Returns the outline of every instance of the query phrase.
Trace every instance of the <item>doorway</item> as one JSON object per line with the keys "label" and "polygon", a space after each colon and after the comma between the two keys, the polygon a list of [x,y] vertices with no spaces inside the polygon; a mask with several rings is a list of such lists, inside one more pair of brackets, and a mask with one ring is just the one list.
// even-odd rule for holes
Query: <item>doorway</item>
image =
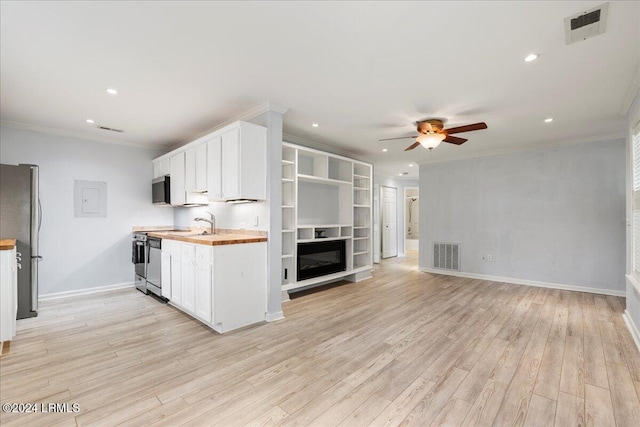
{"label": "doorway", "polygon": [[419,188],[415,187],[404,187],[404,213],[405,211],[404,243],[405,251],[417,251],[419,248]]}
{"label": "doorway", "polygon": [[382,186],[381,187],[382,212],[381,213],[382,231],[381,235],[382,239],[382,259],[398,256],[397,212],[397,188]]}

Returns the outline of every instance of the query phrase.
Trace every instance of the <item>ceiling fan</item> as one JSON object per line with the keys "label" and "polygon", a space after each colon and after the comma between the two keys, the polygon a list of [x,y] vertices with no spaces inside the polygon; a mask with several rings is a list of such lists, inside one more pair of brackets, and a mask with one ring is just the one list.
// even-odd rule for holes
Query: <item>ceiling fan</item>
{"label": "ceiling fan", "polygon": [[458,145],[460,145],[467,141],[467,139],[454,136],[451,134],[487,129],[486,123],[482,122],[446,129],[443,126],[443,121],[438,119],[430,119],[417,122],[417,130],[420,134],[416,136],[382,139],[378,141],[385,141],[412,138],[416,138],[416,142],[405,149],[404,151],[412,150],[420,145],[430,150],[438,146],[442,141]]}

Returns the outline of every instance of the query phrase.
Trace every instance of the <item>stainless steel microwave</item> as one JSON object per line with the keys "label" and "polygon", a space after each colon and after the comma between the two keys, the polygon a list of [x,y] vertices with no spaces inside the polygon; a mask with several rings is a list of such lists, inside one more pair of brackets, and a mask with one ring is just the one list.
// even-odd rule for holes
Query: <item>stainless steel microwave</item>
{"label": "stainless steel microwave", "polygon": [[166,176],[159,177],[152,180],[152,194],[153,204],[164,205],[171,205],[170,194],[170,175],[164,175]]}

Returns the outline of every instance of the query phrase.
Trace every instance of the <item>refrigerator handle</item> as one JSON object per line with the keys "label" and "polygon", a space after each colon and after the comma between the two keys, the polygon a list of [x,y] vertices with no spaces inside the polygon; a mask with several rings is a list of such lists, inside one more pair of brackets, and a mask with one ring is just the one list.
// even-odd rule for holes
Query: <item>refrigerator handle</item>
{"label": "refrigerator handle", "polygon": [[38,200],[38,231],[40,231],[42,222],[42,208],[41,203],[39,197]]}

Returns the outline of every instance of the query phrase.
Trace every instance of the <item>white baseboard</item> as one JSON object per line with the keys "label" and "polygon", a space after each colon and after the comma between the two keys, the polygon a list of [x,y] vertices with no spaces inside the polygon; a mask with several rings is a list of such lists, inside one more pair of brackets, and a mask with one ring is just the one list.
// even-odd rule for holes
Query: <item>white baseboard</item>
{"label": "white baseboard", "polygon": [[118,290],[132,287],[136,286],[134,282],[127,282],[125,283],[121,283],[99,287],[76,290],[70,291],[66,291],[55,293],[39,295],[38,300],[42,301],[85,295],[96,293],[106,292]]}
{"label": "white baseboard", "polygon": [[281,301],[282,303],[290,301],[290,296],[288,292],[286,291],[281,291]]}
{"label": "white baseboard", "polygon": [[530,280],[504,277],[472,273],[456,272],[430,268],[426,268],[420,267],[419,270],[423,272],[461,277],[484,280],[539,287],[590,293],[617,296],[622,297],[626,297],[626,291],[619,291],[607,289],[586,287],[580,286],[546,282],[534,281]]}
{"label": "white baseboard", "polygon": [[285,318],[282,310],[278,312],[272,313],[266,313],[265,320],[268,322],[272,322],[284,319]]}
{"label": "white baseboard", "polygon": [[632,336],[635,343],[639,350],[640,350],[640,332],[637,327],[633,322],[629,313],[626,309],[623,314],[623,318]]}

